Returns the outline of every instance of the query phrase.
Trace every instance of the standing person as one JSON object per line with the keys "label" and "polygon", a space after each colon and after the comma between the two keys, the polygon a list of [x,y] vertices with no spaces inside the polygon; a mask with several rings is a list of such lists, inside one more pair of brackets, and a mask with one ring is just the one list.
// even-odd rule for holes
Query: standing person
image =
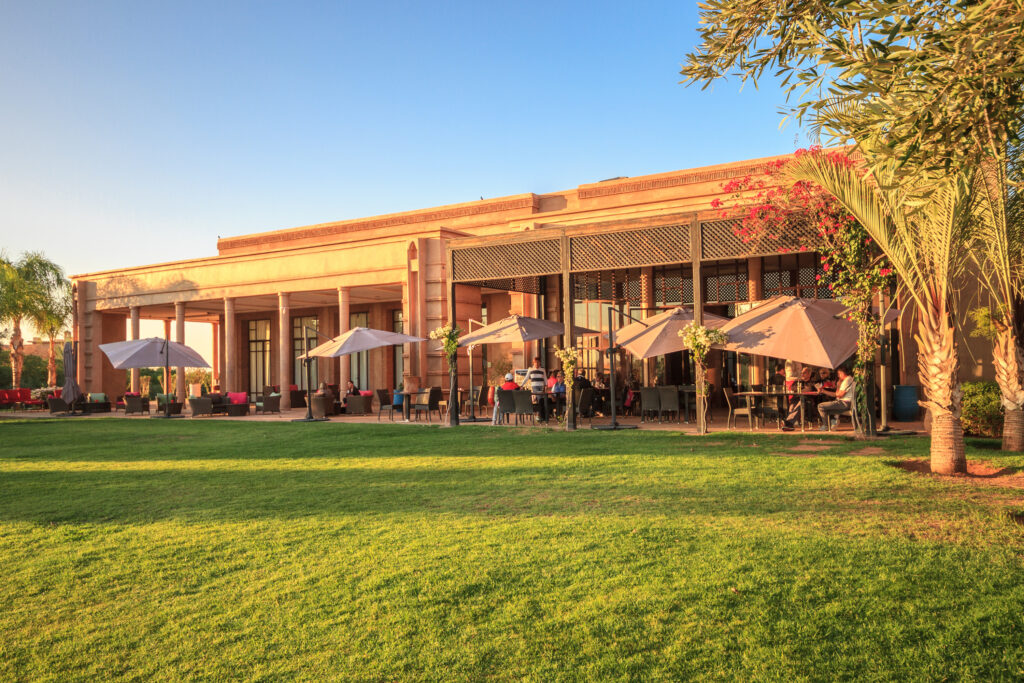
{"label": "standing person", "polygon": [[532,399],[535,406],[534,410],[540,412],[541,420],[547,422],[547,409],[545,392],[546,388],[546,373],[541,365],[541,361],[539,357],[535,357],[531,367],[527,371],[522,384],[523,387],[530,390],[532,394]]}
{"label": "standing person", "polygon": [[839,384],[835,391],[822,390],[823,395],[834,396],[835,400],[824,402],[818,405],[818,412],[822,420],[821,431],[829,430],[829,423],[825,420],[833,420],[833,414],[844,412],[850,408],[855,394],[855,382],[846,367],[841,367],[837,369]]}

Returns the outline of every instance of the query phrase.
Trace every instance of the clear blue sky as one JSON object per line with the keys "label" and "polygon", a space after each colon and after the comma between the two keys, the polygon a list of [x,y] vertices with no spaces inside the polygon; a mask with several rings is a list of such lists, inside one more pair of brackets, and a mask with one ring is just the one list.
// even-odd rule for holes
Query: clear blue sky
{"label": "clear blue sky", "polygon": [[638,175],[793,151],[796,127],[779,128],[782,93],[770,82],[757,91],[729,80],[706,91],[678,84],[680,61],[696,40],[697,7],[686,2],[594,3],[407,3],[53,2],[41,0],[0,5],[0,243],[9,253],[39,248],[74,273],[214,254],[218,237],[519,193],[555,191],[610,177]]}

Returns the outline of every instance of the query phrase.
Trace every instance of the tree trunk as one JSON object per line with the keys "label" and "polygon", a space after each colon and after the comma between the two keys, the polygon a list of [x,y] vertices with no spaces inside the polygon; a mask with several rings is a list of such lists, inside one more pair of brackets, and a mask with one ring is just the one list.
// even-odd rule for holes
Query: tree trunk
{"label": "tree trunk", "polygon": [[11,338],[11,347],[10,356],[12,371],[12,388],[18,388],[20,387],[24,358],[24,348],[23,339],[20,326],[20,318],[13,319],[13,330]]}
{"label": "tree trunk", "polygon": [[966,473],[966,460],[964,450],[963,433],[960,423],[961,393],[957,376],[958,360],[953,328],[950,324],[946,309],[943,305],[919,309],[918,331],[916,337],[919,348],[918,367],[925,399],[921,404],[930,410],[932,415],[931,436],[931,472],[944,474]]}
{"label": "tree trunk", "polygon": [[959,418],[955,417],[949,413],[933,414],[931,429],[930,469],[933,473],[942,474],[966,473],[966,461],[964,448],[963,433]]}
{"label": "tree trunk", "polygon": [[55,345],[52,335],[49,339],[48,371],[47,386],[51,387],[55,387],[57,383],[57,369]]}
{"label": "tree trunk", "polygon": [[1002,440],[1002,450],[1015,452],[1024,451],[1024,410],[1017,408],[1008,408],[1005,410]]}
{"label": "tree trunk", "polygon": [[450,379],[450,387],[448,407],[448,418],[447,422],[448,426],[459,426],[459,410],[460,408],[458,398],[457,375],[454,365],[449,369]]}
{"label": "tree trunk", "polygon": [[695,362],[696,380],[696,393],[697,431],[700,436],[708,432],[705,412],[707,407],[706,386],[706,373],[702,362]]}
{"label": "tree trunk", "polygon": [[1021,371],[1024,366],[1021,349],[1018,342],[1019,338],[1012,325],[997,324],[996,336],[993,343],[993,364],[995,372],[995,378],[1000,388],[1001,400],[1005,413],[1002,441],[1002,450],[1007,451],[1024,451],[1024,387],[1021,380]]}
{"label": "tree trunk", "polygon": [[[566,397],[565,420],[565,431],[575,431],[576,427],[575,416],[575,406],[573,382],[566,382]],[[572,367],[571,371],[575,377],[576,370]]]}

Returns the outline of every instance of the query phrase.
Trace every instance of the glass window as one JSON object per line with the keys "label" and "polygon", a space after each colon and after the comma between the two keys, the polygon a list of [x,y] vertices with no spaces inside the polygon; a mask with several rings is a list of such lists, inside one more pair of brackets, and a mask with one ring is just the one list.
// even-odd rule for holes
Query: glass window
{"label": "glass window", "polygon": [[[319,344],[317,332],[318,328],[318,320],[316,316],[292,317],[293,361],[293,383],[301,390],[307,390],[307,375],[306,368],[300,357],[307,349],[311,349]],[[314,359],[311,364],[309,370],[315,388],[318,375],[318,360]]]}
{"label": "glass window", "polygon": [[249,393],[262,393],[265,386],[269,383],[270,373],[270,320],[250,320],[248,324]]}
{"label": "glass window", "polygon": [[[359,390],[369,390],[368,363],[369,351],[364,351],[356,354],[349,354],[350,372],[350,378]],[[365,311],[360,313],[350,313],[349,330],[358,327],[368,327],[368,315]]]}

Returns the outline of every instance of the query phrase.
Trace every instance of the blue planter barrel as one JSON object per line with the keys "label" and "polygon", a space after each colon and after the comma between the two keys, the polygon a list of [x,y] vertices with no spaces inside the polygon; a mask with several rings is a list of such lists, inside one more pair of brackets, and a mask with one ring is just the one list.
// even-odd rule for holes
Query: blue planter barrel
{"label": "blue planter barrel", "polygon": [[898,421],[914,421],[920,418],[920,407],[918,404],[918,391],[919,387],[915,385],[894,385],[893,410],[893,418]]}

